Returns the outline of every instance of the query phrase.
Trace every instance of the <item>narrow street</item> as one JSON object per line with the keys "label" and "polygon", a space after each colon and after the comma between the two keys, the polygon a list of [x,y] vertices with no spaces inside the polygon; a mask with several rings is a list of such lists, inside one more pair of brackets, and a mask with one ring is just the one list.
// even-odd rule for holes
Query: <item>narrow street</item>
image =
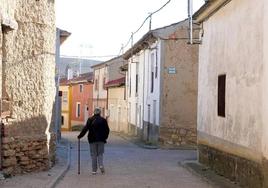
{"label": "narrow street", "polygon": [[99,171],[97,175],[91,175],[91,162],[89,156],[89,148],[86,136],[81,140],[81,174],[78,176],[77,169],[77,138],[78,132],[73,132],[71,133],[63,133],[63,138],[68,139],[71,143],[72,147],[71,152],[71,165],[69,170],[63,179],[58,183],[57,188],[72,188],[76,187],[83,188],[107,188],[105,187],[114,188],[121,188],[126,187],[130,188],[134,187],[143,188],[203,188],[207,188],[212,187],[198,177],[196,177],[183,168],[178,165],[178,162],[183,160],[195,158],[196,153],[193,151],[173,150],[151,149],[143,149],[115,135],[110,135],[108,142],[105,149],[104,161],[106,172],[103,176]]}

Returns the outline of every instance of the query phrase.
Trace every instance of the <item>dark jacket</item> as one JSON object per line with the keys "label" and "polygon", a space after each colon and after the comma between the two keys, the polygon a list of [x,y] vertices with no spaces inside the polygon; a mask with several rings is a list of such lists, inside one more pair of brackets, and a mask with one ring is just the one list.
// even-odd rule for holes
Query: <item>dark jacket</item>
{"label": "dark jacket", "polygon": [[106,119],[105,119],[99,115],[95,115],[89,118],[88,118],[87,122],[85,126],[82,130],[80,134],[78,136],[79,139],[83,137],[86,133],[88,130],[88,141],[89,143],[98,142],[102,142],[106,143],[110,130],[107,122]]}

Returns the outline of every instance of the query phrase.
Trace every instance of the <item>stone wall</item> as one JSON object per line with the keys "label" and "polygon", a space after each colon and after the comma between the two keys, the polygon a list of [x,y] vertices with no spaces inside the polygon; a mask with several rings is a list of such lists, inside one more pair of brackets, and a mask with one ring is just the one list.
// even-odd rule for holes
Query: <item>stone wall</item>
{"label": "stone wall", "polygon": [[263,168],[262,164],[228,153],[213,148],[205,145],[198,145],[199,155],[199,161],[204,164],[208,166],[215,171],[218,175],[224,176],[233,181],[237,183],[243,187],[256,188],[260,188],[264,187],[264,177]]}
{"label": "stone wall", "polygon": [[197,135],[196,130],[195,128],[191,128],[175,127],[160,127],[160,133],[159,140],[160,144],[164,146],[165,147],[182,147],[180,146],[187,147],[195,147],[196,145],[196,139]]}
{"label": "stone wall", "polygon": [[3,109],[2,115],[8,115],[4,122],[4,132],[2,146],[3,171],[9,174],[13,174],[47,169],[52,165],[55,158],[55,136],[53,132],[54,128],[55,97],[56,93],[55,82],[55,53],[56,31],[55,25],[54,0],[45,0],[41,1],[31,0],[0,0],[2,17],[0,19],[1,24],[5,26],[4,20],[10,20],[16,23],[17,27],[5,30],[2,34],[2,43],[0,43],[0,56],[5,57],[2,63],[3,66],[0,72],[2,72],[2,95],[8,103],[7,108]]}
{"label": "stone wall", "polygon": [[55,155],[54,151],[50,156],[49,151],[55,150],[55,144],[49,146],[54,148],[48,149],[47,144],[47,136],[26,137],[28,136],[20,137],[5,137],[3,140],[3,152],[2,150],[3,158],[3,163],[4,173],[9,174],[23,173],[44,170],[48,170],[53,164],[55,160]]}

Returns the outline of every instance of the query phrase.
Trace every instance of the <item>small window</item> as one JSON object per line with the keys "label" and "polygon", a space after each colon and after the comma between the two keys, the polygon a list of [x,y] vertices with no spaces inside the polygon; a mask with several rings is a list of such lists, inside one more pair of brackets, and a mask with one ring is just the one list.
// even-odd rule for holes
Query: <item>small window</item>
{"label": "small window", "polygon": [[218,78],[218,116],[225,117],[225,102],[226,86],[226,75],[219,75]]}
{"label": "small window", "polygon": [[95,79],[95,90],[98,90],[98,79]]}
{"label": "small window", "polygon": [[81,114],[81,104],[80,103],[76,103],[76,117],[79,118]]}
{"label": "small window", "polygon": [[61,125],[64,125],[64,116],[61,116]]}
{"label": "small window", "polygon": [[80,84],[79,87],[80,92],[83,92],[83,84]]}

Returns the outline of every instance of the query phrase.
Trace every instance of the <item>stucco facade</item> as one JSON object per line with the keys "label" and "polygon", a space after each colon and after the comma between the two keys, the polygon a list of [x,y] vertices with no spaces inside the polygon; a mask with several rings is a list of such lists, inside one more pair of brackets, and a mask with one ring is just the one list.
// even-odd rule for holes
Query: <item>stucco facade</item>
{"label": "stucco facade", "polygon": [[1,113],[3,122],[2,149],[1,154],[2,162],[1,166],[5,174],[11,174],[48,169],[53,163],[55,156],[55,152],[54,115],[53,116],[56,91],[55,82],[55,59],[56,33],[54,9],[54,1],[50,0],[41,1],[11,0],[0,0],[0,21],[1,25],[0,38],[0,58],[1,64],[0,68],[1,76],[0,82],[2,90],[1,92],[2,106]]}
{"label": "stucco facade", "polygon": [[71,99],[71,92],[69,86],[70,85],[65,85],[61,84],[58,90],[62,92],[61,101],[61,130],[64,131],[70,131],[71,129],[70,109],[71,109],[70,103]]}
{"label": "stucco facade", "polygon": [[124,54],[124,58],[128,60],[127,85],[129,116],[129,133],[138,135],[146,142],[170,147],[179,146],[192,146],[196,145],[196,118],[197,94],[198,46],[191,46],[187,44],[188,25],[188,21],[186,20],[177,23],[150,31],[146,34],[129,50]]}
{"label": "stucco facade", "polygon": [[96,107],[100,107],[102,112],[101,112],[103,117],[108,117],[109,115],[107,99],[108,95],[107,90],[105,84],[112,80],[114,80],[122,77],[124,75],[123,74],[119,72],[119,67],[123,65],[125,63],[124,62],[123,58],[119,56],[109,60],[93,66],[92,67],[94,70],[94,75],[93,96],[93,109]]}
{"label": "stucco facade", "polygon": [[119,132],[128,133],[127,110],[127,103],[125,97],[125,87],[123,86],[115,86],[111,87],[108,87],[108,102],[109,116],[108,121],[109,127],[111,131]]}
{"label": "stucco facade", "polygon": [[62,108],[61,115],[62,113],[61,124],[62,122],[61,130],[66,131],[71,131],[73,126],[78,125],[85,125],[88,118],[88,117],[92,116],[93,112],[93,73],[84,73],[86,74],[82,74],[78,77],[69,80],[65,79],[61,79],[60,88],[61,93],[62,91],[61,104],[61,110]]}
{"label": "stucco facade", "polygon": [[[217,172],[237,182],[241,185],[247,187],[267,187],[267,171],[267,122],[267,81],[267,42],[267,14],[268,2],[264,0],[256,1],[245,0],[241,1],[233,0],[229,2],[221,0],[213,2],[208,2],[196,15],[196,19],[203,24],[203,34],[202,43],[199,48],[199,77],[198,100],[198,135],[199,161],[208,165]],[[219,107],[220,90],[220,76],[225,75],[225,107],[223,116],[216,112]],[[205,15],[213,10],[213,6],[215,10],[211,16]],[[221,164],[218,162],[221,158]]]}
{"label": "stucco facade", "polygon": [[[72,92],[72,106],[71,123],[72,127],[74,125],[85,125],[88,118],[88,117],[92,116],[93,112],[93,106],[92,108],[93,102],[92,98],[93,94],[93,84],[92,82],[90,83],[81,82],[81,83],[72,84],[71,88]],[[78,104],[80,104],[80,106],[78,110],[78,108]],[[81,92],[81,88],[83,88],[82,90]]]}

